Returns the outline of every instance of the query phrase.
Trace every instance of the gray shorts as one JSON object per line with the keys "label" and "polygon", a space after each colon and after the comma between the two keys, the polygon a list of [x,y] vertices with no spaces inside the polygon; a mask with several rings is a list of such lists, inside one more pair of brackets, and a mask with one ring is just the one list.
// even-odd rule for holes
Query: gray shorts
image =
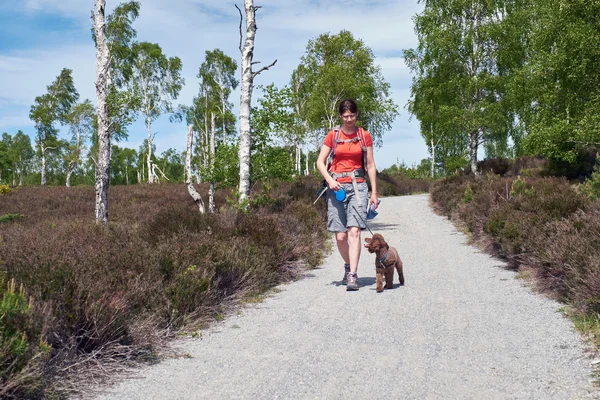
{"label": "gray shorts", "polygon": [[346,232],[349,227],[359,227],[366,230],[365,222],[367,217],[367,207],[369,199],[368,192],[368,187],[366,182],[361,182],[357,184],[360,197],[360,205],[355,195],[352,183],[343,183],[342,186],[346,194],[346,200],[342,203],[335,198],[335,193],[331,190],[327,190],[326,194],[327,198],[327,230],[330,232]]}

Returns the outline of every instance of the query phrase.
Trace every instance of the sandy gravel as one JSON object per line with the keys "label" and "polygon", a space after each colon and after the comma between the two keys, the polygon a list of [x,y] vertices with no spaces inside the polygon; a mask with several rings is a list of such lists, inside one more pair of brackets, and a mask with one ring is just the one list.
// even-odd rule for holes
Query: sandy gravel
{"label": "sandy gravel", "polygon": [[141,370],[137,379],[128,379],[109,388],[99,399],[437,399],[570,399],[597,398],[597,391],[591,383],[591,357],[569,321],[559,313],[560,305],[532,292],[498,261],[466,244],[466,238],[444,218],[436,215],[429,208],[427,195],[382,199],[379,216],[371,223],[371,229],[384,235],[390,244],[397,247],[405,266],[406,285],[379,294],[375,293],[374,256],[364,250],[359,269],[359,292],[347,292],[339,281],[343,273],[342,262],[336,251],[328,257],[321,268],[310,272],[304,280],[279,287],[281,291],[259,304],[248,307],[205,332],[202,338],[185,340],[175,344],[192,357],[167,360]]}

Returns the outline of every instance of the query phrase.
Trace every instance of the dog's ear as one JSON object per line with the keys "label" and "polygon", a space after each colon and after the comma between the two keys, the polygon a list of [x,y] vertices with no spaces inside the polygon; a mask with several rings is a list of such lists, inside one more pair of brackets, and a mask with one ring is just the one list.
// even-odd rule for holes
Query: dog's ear
{"label": "dog's ear", "polygon": [[380,246],[382,247],[386,247],[384,248],[389,249],[389,245],[387,243],[383,238],[383,236],[380,240]]}
{"label": "dog's ear", "polygon": [[371,244],[372,238],[365,238],[365,241],[368,245],[370,242]]}

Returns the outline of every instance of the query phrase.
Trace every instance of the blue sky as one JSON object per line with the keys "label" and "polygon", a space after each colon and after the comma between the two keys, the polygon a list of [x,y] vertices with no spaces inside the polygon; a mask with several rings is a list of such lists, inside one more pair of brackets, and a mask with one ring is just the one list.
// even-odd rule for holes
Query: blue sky
{"label": "blue sky", "polygon": [[[419,123],[405,109],[410,90],[411,76],[401,56],[403,49],[417,46],[411,18],[423,8],[416,0],[345,0],[255,0],[255,5],[262,6],[257,13],[257,32],[254,60],[267,64],[277,59],[277,65],[256,77],[255,85],[267,85],[273,82],[280,87],[288,83],[292,71],[297,66],[309,40],[327,32],[334,34],[346,28],[372,48],[401,113],[383,139],[383,147],[375,152],[378,169],[389,167],[399,160],[410,165],[428,157],[427,148],[419,133]],[[45,93],[47,85],[51,83],[64,67],[72,69],[76,86],[82,99],[89,98],[95,104],[95,51],[90,33],[90,15],[94,0],[0,0],[0,132],[16,133],[19,129],[32,136],[35,128],[27,115],[35,97]],[[134,24],[139,40],[159,43],[167,55],[180,57],[183,62],[183,73],[187,82],[175,104],[189,104],[198,89],[197,71],[204,58],[205,51],[219,48],[239,62],[239,15],[234,3],[216,0],[141,0],[140,16]],[[165,115],[153,124],[158,154],[169,148],[181,150],[185,147],[186,129],[183,124],[171,123]],[[137,149],[147,135],[141,119],[129,128],[129,140],[118,145]],[[231,97],[236,115],[240,91],[235,91]],[[120,2],[107,0],[107,7],[109,12]],[[62,129],[61,136],[67,137],[67,129]],[[261,93],[254,91],[255,100]]]}

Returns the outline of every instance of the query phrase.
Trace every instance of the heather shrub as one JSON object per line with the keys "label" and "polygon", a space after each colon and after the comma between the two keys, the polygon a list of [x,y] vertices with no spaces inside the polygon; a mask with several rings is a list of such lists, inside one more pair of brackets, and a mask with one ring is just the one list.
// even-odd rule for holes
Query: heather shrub
{"label": "heather shrub", "polygon": [[470,181],[469,177],[456,175],[451,177],[440,180],[432,183],[431,192],[431,198],[434,204],[440,207],[442,211],[445,215],[450,216],[454,208],[462,201],[467,185]]}
{"label": "heather shrub", "polygon": [[[304,265],[315,266],[320,262],[327,234],[323,220],[324,205],[313,205],[312,181],[304,178],[298,182],[271,183],[253,187],[250,212],[226,205],[233,193],[219,190],[215,199],[219,214],[200,214],[187,193],[185,185],[167,184],[110,187],[110,222],[108,227],[97,226],[93,220],[94,190],[89,187],[62,188],[28,187],[1,198],[0,207],[11,215],[26,215],[27,218],[11,218],[11,222],[0,224],[0,265],[8,278],[21,282],[38,305],[29,311],[34,321],[44,321],[44,337],[52,349],[49,358],[38,365],[25,358],[25,369],[43,372],[51,382],[57,374],[67,380],[72,363],[81,372],[88,361],[151,359],[156,347],[169,333],[195,321],[205,322],[225,312],[230,304],[265,291],[280,282],[296,278]],[[16,372],[8,372],[6,380],[20,387]],[[200,193],[206,193],[206,186],[199,186]],[[31,398],[44,397],[39,394],[30,394]],[[48,385],[44,382],[41,394]]]}
{"label": "heather shrub", "polygon": [[576,315],[584,320],[597,320],[600,316],[600,241],[596,240],[600,235],[600,204],[589,200],[575,189],[566,179],[537,177],[500,178],[493,174],[466,181],[464,177],[453,177],[434,183],[431,194],[435,206],[460,225],[467,227],[476,242],[509,261],[511,266],[518,268],[526,267],[535,278],[535,284],[538,289],[573,307]]}
{"label": "heather shrub", "polygon": [[384,196],[408,195],[418,193],[424,193],[429,192],[430,181],[425,179],[411,179],[403,173],[390,174],[383,172],[379,172],[377,175],[377,190],[379,195]]}
{"label": "heather shrub", "polygon": [[587,313],[600,314],[600,246],[595,238],[600,236],[600,208],[596,206],[587,212],[580,210],[567,218],[546,224],[543,230],[532,231],[529,240],[529,246],[535,251],[526,257],[526,262],[535,266],[534,270],[538,278],[538,288],[554,295],[557,299],[574,304],[577,309]]}
{"label": "heather shrub", "polygon": [[481,174],[486,174],[491,173],[502,176],[506,175],[510,169],[514,162],[514,161],[509,159],[503,158],[492,158],[484,160],[478,162],[478,168]]}

